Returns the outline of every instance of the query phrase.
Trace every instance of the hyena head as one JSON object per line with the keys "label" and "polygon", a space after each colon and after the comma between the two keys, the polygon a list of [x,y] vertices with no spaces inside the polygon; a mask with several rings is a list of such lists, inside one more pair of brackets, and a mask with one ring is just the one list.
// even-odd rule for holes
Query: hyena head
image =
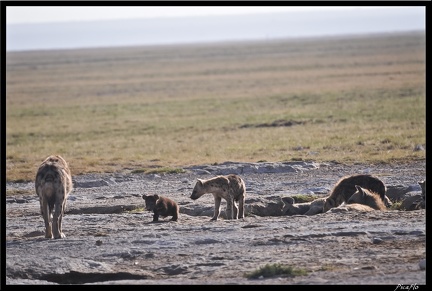
{"label": "hyena head", "polygon": [[61,182],[63,174],[62,171],[63,168],[67,167],[67,165],[65,161],[61,157],[57,156],[50,156],[44,161],[38,170],[37,175],[39,176],[36,178],[41,180],[39,181],[50,182]]}
{"label": "hyena head", "polygon": [[296,210],[293,205],[295,202],[294,198],[290,197],[283,197],[281,198],[283,206],[282,207],[282,214],[285,215],[291,215],[296,214]]}
{"label": "hyena head", "polygon": [[323,208],[323,212],[326,212],[332,208],[336,207],[337,205],[336,201],[332,198],[331,197],[327,197],[325,200]]}
{"label": "hyena head", "polygon": [[356,192],[348,199],[347,204],[359,203],[360,204],[365,204],[366,200],[367,193],[366,192],[363,188],[357,185],[356,186]]}
{"label": "hyena head", "polygon": [[195,200],[202,196],[202,195],[206,193],[204,183],[203,185],[203,180],[199,179],[197,179],[197,181],[192,192],[192,195],[189,197],[194,200]]}
{"label": "hyena head", "polygon": [[383,202],[379,196],[379,194],[372,192],[357,185],[355,185],[356,189],[356,192],[348,199],[347,204],[358,203],[367,205],[375,209],[379,210],[383,210],[387,209]]}
{"label": "hyena head", "polygon": [[145,200],[146,210],[153,211],[155,209],[157,201],[159,198],[160,197],[156,194],[152,195],[144,195],[141,197]]}
{"label": "hyena head", "polygon": [[54,165],[50,164],[47,164],[42,167],[41,168],[39,173],[40,175],[40,177],[45,183],[50,182],[54,182],[55,180],[59,181],[60,179],[60,177],[59,168]]}

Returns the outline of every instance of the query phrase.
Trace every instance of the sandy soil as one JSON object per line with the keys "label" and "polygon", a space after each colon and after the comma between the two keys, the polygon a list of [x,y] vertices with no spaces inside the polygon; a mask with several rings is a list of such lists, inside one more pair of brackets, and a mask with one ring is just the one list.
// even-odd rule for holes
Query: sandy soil
{"label": "sandy soil", "polygon": [[[426,257],[426,210],[322,213],[312,216],[280,216],[274,209],[280,208],[280,197],[299,194],[312,194],[325,196],[341,176],[358,173],[369,173],[379,176],[390,189],[402,188],[417,191],[417,182],[425,179],[425,160],[407,164],[389,165],[355,165],[303,163],[279,164],[261,166],[237,163],[189,168],[183,174],[149,175],[115,174],[74,176],[75,187],[69,198],[63,226],[66,238],[57,240],[44,239],[43,223],[36,195],[18,195],[6,198],[6,284],[248,284],[291,284],[318,285],[341,284],[357,285],[378,284],[397,286],[426,285],[425,261]],[[244,219],[234,221],[222,218],[215,222],[209,222],[213,211],[213,197],[209,193],[194,202],[189,198],[197,178],[207,178],[228,172],[237,172],[245,179],[247,190],[247,213]],[[161,194],[176,200],[180,206],[179,222],[171,222],[168,217],[157,223],[152,223],[152,213],[145,210],[141,194]],[[306,271],[304,275],[292,276],[282,275],[252,279],[246,276],[268,264],[279,264]],[[35,186],[31,183],[9,183],[7,189],[31,190]]]}

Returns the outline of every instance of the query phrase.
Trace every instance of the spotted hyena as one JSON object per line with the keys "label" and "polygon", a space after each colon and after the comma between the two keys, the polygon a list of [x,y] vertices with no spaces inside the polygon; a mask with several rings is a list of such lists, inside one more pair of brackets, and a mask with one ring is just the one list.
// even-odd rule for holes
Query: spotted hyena
{"label": "spotted hyena", "polygon": [[283,206],[282,213],[289,216],[294,215],[313,215],[317,214],[322,213],[323,209],[323,206],[326,198],[318,198],[314,200],[309,202],[299,203],[295,203],[295,202],[294,198],[290,197],[284,197],[282,198]]}
{"label": "spotted hyena", "polygon": [[179,207],[177,203],[173,200],[166,197],[160,196],[156,194],[152,195],[143,195],[142,197],[145,201],[146,209],[154,213],[153,217],[153,221],[158,221],[159,216],[164,217],[172,216],[171,221],[177,221],[179,214]]}
{"label": "spotted hyena", "polygon": [[62,220],[68,195],[72,191],[73,187],[71,173],[67,163],[60,155],[51,155],[44,160],[40,165],[37,171],[35,182],[35,189],[39,198],[41,211],[45,224],[45,238],[64,238],[65,236],[62,230]]}
{"label": "spotted hyena", "polygon": [[380,196],[380,195],[374,192],[356,185],[356,192],[348,199],[347,204],[351,204],[355,203],[362,204],[366,205],[376,210],[387,210],[387,208]]}
{"label": "spotted hyena", "polygon": [[[220,214],[221,199],[224,198],[227,202],[227,206],[226,211],[228,219],[233,219],[244,218],[244,205],[246,193],[246,189],[245,184],[242,178],[234,174],[223,176],[219,176],[206,180],[198,178],[192,193],[190,199],[196,200],[204,194],[209,193],[213,194],[215,204],[214,215],[211,220],[217,220]],[[238,201],[239,205],[236,205]]]}
{"label": "spotted hyena", "polygon": [[386,188],[383,182],[378,178],[371,175],[363,174],[357,174],[359,175],[346,176],[339,180],[324,203],[323,212],[327,212],[330,208],[336,207],[347,201],[356,191],[356,185],[357,185],[374,192],[378,194],[387,207],[389,207],[393,204],[391,202],[385,194],[386,192]]}
{"label": "spotted hyena", "polygon": [[375,209],[369,206],[364,204],[356,203],[346,204],[345,202],[343,203],[337,207],[332,208],[326,213],[335,213],[352,211],[367,212],[375,211]]}

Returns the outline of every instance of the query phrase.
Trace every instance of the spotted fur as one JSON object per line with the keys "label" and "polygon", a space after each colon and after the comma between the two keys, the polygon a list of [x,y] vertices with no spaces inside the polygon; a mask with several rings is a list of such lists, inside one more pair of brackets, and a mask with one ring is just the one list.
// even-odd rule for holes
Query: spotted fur
{"label": "spotted fur", "polygon": [[63,238],[66,236],[62,231],[62,221],[66,204],[67,198],[73,188],[71,173],[67,163],[60,155],[51,155],[44,160],[40,165],[37,171],[35,182],[35,189],[40,201],[40,208],[45,224],[45,238]]}
{"label": "spotted fur", "polygon": [[387,207],[390,207],[392,204],[386,195],[386,188],[383,182],[378,178],[371,175],[363,174],[359,174],[357,175],[347,176],[340,179],[336,184],[332,190],[330,194],[326,200],[323,207],[323,212],[327,212],[330,208],[336,207],[347,201],[356,191],[356,185],[357,185],[374,192],[378,194]]}
{"label": "spotted fur", "polygon": [[362,204],[357,203],[347,204],[345,202],[340,205],[329,210],[327,213],[336,213],[352,211],[367,212],[375,211],[376,210],[369,206],[368,205]]}
{"label": "spotted fur", "polygon": [[211,220],[217,220],[220,214],[221,198],[225,199],[227,203],[226,214],[227,212],[227,219],[233,219],[244,218],[244,205],[246,193],[246,189],[245,184],[242,178],[235,174],[231,174],[226,176],[219,176],[206,180],[198,178],[192,193],[190,199],[196,200],[204,194],[209,193],[213,194],[215,204],[214,215]]}
{"label": "spotted fur", "polygon": [[356,185],[356,192],[348,199],[347,204],[351,204],[356,203],[366,205],[376,210],[387,210],[387,208],[381,198],[380,195],[374,192]]}
{"label": "spotted fur", "polygon": [[284,197],[282,198],[283,206],[282,213],[289,216],[294,215],[313,215],[317,214],[322,213],[324,203],[326,198],[318,198],[314,200],[309,202],[299,203],[295,203],[295,200],[291,197]]}

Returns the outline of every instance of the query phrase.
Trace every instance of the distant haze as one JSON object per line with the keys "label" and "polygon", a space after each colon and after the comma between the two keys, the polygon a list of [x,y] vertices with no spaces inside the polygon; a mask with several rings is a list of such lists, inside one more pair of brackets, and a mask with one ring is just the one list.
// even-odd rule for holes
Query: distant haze
{"label": "distant haze", "polygon": [[6,51],[52,49],[62,49],[125,46],[189,43],[247,40],[268,40],[272,39],[357,34],[419,30],[425,30],[425,7],[406,7],[402,9],[388,9],[303,11],[241,15],[212,16],[198,17],[157,18],[74,22],[20,24],[8,24],[6,30]]}

